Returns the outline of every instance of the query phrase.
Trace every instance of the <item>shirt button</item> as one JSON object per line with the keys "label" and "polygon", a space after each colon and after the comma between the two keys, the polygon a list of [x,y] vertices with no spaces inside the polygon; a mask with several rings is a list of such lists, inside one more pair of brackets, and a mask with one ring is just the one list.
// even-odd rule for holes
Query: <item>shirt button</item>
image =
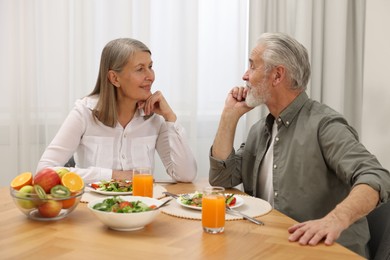
{"label": "shirt button", "polygon": [[125,159],[125,155],[123,153],[122,158],[123,159]]}
{"label": "shirt button", "polygon": [[278,118],[278,121],[281,122],[281,118]]}
{"label": "shirt button", "polygon": [[279,141],[279,137],[276,137],[275,140],[277,143]]}
{"label": "shirt button", "polygon": [[276,169],[277,167],[276,163],[275,165],[274,163],[273,168]]}
{"label": "shirt button", "polygon": [[278,192],[275,192],[274,195],[276,198],[278,196]]}
{"label": "shirt button", "polygon": [[290,122],[288,121],[286,121],[286,123],[288,126]]}
{"label": "shirt button", "polygon": [[124,134],[124,138],[128,137],[127,136],[127,134]]}

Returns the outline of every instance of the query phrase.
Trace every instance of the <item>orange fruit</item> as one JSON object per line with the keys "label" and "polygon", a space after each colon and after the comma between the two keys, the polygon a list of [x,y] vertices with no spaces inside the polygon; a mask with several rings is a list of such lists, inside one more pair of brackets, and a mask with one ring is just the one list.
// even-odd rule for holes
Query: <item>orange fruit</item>
{"label": "orange fruit", "polygon": [[70,208],[75,204],[76,198],[70,198],[72,199],[62,200],[63,207],[62,205],[63,210],[64,209],[66,209]]}
{"label": "orange fruit", "polygon": [[64,174],[61,179],[61,184],[66,187],[72,192],[75,192],[80,190],[84,188],[84,182],[82,178],[76,173],[72,172],[68,172]]}
{"label": "orange fruit", "polygon": [[33,176],[31,172],[23,172],[14,178],[11,182],[11,187],[16,190],[18,190],[24,186],[27,185],[31,185],[33,180]]}

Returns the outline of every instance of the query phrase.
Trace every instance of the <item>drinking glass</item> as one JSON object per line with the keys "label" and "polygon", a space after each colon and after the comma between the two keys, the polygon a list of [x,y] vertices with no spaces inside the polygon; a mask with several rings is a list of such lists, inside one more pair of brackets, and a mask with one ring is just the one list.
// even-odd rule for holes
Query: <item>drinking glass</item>
{"label": "drinking glass", "polygon": [[202,222],[203,230],[208,233],[216,234],[224,232],[225,218],[225,199],[224,192],[226,190],[222,187],[207,187],[203,189],[202,204]]}
{"label": "drinking glass", "polygon": [[153,197],[153,175],[150,167],[138,167],[133,169],[132,186],[133,184],[133,196],[138,196]]}

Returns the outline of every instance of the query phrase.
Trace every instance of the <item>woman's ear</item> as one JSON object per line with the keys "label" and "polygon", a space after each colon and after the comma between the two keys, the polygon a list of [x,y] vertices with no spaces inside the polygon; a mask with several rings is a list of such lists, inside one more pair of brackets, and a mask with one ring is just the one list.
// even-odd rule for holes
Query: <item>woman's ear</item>
{"label": "woman's ear", "polygon": [[109,70],[108,73],[108,79],[112,85],[114,85],[116,87],[120,87],[120,86],[116,72],[112,70]]}

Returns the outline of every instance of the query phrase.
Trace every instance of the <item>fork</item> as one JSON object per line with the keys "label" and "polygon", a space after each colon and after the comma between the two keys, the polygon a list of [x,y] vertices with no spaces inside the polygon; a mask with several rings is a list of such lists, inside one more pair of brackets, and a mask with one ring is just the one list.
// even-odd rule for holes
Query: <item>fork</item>
{"label": "fork", "polygon": [[168,192],[163,192],[165,195],[170,196],[176,199],[180,197],[184,198],[185,199],[191,199],[191,196],[189,194],[185,194],[179,195]]}
{"label": "fork", "polygon": [[177,199],[179,196],[179,195],[171,193],[166,191],[167,192],[164,192],[162,193],[173,198]]}
{"label": "fork", "polygon": [[183,194],[179,196],[187,200],[192,199],[190,195],[188,194]]}
{"label": "fork", "polygon": [[156,210],[168,204],[172,199],[171,197],[170,199],[169,199],[165,201],[160,205],[153,209]]}
{"label": "fork", "polygon": [[239,215],[243,217],[243,218],[248,220],[256,224],[260,225],[264,225],[265,224],[261,221],[251,217],[239,211],[232,209],[227,205],[226,204],[226,208],[227,212],[237,215]]}

